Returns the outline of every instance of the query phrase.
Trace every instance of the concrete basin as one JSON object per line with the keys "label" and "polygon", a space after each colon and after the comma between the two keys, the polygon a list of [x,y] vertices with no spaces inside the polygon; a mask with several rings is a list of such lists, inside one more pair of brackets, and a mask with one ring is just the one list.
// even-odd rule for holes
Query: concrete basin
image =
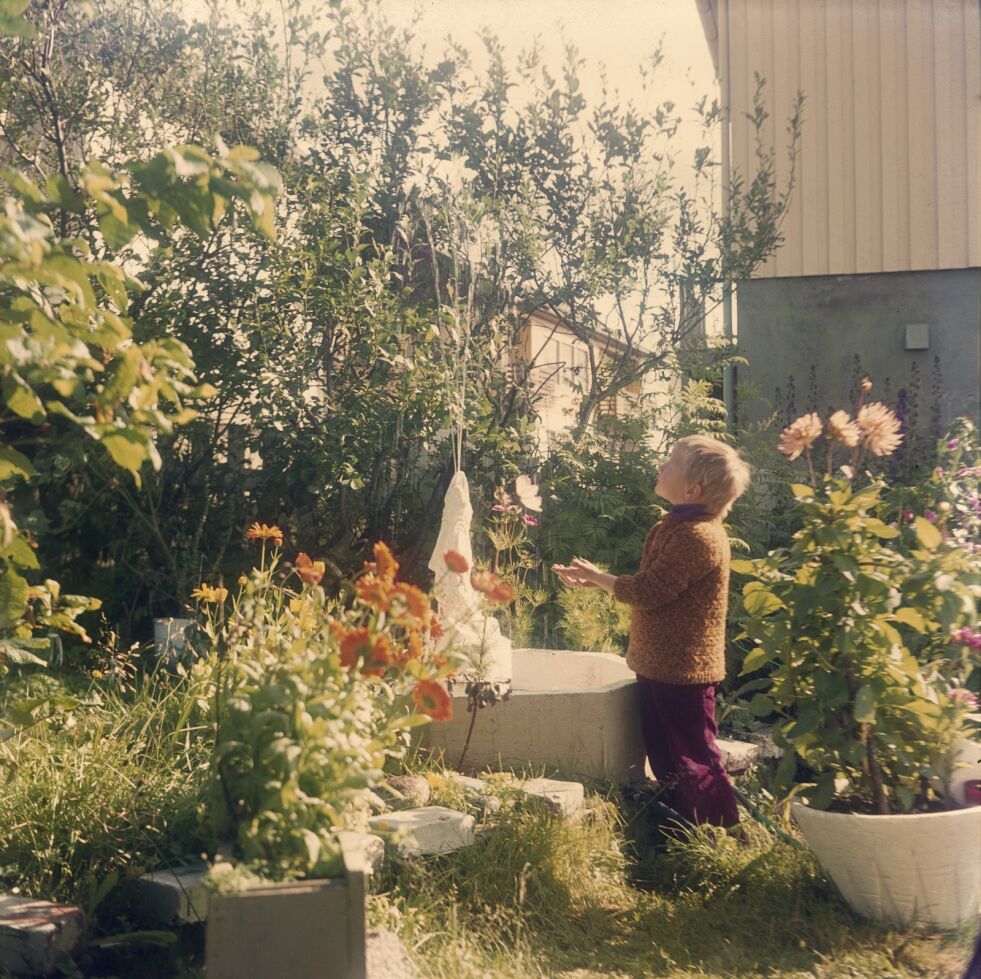
{"label": "concrete basin", "polygon": [[[645,754],[640,731],[638,694],[634,675],[620,656],[585,651],[517,649],[513,650],[513,680],[510,700],[479,711],[464,766],[475,769],[498,769],[545,768],[564,774],[624,781],[645,775]],[[463,694],[453,697],[453,720],[427,725],[423,730],[423,743],[443,752],[447,764],[455,767],[462,751],[470,721],[467,699]]]}

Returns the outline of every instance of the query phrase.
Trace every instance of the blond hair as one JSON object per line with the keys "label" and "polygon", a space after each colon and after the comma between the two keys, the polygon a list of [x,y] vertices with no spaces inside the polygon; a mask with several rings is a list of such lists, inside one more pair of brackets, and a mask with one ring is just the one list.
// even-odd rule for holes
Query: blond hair
{"label": "blond hair", "polygon": [[686,483],[700,485],[702,491],[699,500],[711,513],[727,514],[735,500],[745,492],[750,482],[750,466],[732,446],[708,436],[696,435],[680,439],[674,447],[682,453],[683,469]]}

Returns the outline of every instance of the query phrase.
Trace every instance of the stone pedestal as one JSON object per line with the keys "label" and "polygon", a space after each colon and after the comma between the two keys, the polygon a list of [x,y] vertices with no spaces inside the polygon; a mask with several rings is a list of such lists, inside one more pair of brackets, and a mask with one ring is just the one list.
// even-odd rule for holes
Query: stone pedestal
{"label": "stone pedestal", "polygon": [[46,976],[54,972],[60,958],[73,953],[82,941],[85,931],[85,916],[82,908],[8,894],[0,896],[0,974],[15,976]]}

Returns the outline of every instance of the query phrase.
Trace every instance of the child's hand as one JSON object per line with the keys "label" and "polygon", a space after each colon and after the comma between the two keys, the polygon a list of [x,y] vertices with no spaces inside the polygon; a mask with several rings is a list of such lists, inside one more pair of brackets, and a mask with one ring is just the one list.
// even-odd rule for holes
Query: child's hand
{"label": "child's hand", "polygon": [[579,575],[573,567],[555,564],[551,568],[561,582],[568,587],[595,587],[595,582],[592,581]]}

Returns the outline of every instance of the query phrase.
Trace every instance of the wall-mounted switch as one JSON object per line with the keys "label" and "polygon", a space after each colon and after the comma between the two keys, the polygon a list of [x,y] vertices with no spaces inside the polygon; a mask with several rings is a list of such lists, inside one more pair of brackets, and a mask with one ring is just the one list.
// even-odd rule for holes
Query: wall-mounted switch
{"label": "wall-mounted switch", "polygon": [[929,349],[929,325],[920,323],[906,325],[905,330],[905,350],[924,350]]}

